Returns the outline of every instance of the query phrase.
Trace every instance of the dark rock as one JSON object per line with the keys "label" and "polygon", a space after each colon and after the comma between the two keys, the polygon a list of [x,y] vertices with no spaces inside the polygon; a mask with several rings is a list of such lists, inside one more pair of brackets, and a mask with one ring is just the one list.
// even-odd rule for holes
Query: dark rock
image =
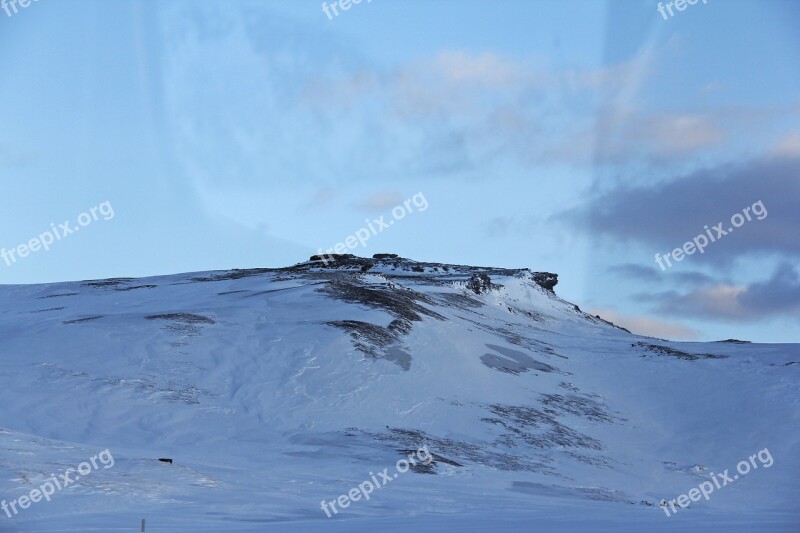
{"label": "dark rock", "polygon": [[353,259],[362,259],[352,254],[326,254],[312,255],[308,261],[322,261],[326,264],[332,262],[337,264],[342,263],[346,263]]}
{"label": "dark rock", "polygon": [[491,290],[492,286],[491,279],[487,274],[483,273],[474,273],[467,282],[467,288],[478,294]]}
{"label": "dark rock", "polygon": [[552,292],[554,288],[558,282],[558,275],[553,273],[543,272],[536,272],[531,274],[534,281],[543,288]]}

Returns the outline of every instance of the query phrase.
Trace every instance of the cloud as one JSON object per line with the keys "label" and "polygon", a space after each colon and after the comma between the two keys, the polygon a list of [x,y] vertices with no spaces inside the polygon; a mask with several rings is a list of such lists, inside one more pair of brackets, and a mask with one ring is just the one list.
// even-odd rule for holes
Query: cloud
{"label": "cloud", "polygon": [[455,47],[440,49],[417,59],[382,64],[333,32],[319,40],[308,25],[283,17],[266,8],[223,8],[211,6],[187,18],[182,8],[164,16],[173,36],[165,46],[164,114],[179,160],[192,181],[209,189],[224,190],[239,187],[261,195],[271,194],[271,184],[300,181],[316,186],[339,186],[346,182],[456,176],[480,179],[537,165],[591,165],[599,161],[625,166],[643,160],[672,161],[725,145],[728,135],[717,116],[686,111],[659,112],[647,106],[652,75],[671,48],[640,45],[622,60],[607,65],[566,66],[559,58],[516,57],[488,49],[473,51]]}
{"label": "cloud", "polygon": [[431,104],[440,111],[458,109],[464,111],[482,112],[480,108],[461,107],[469,99],[483,99],[485,104],[496,105],[508,102],[507,98],[528,97],[528,103],[546,99],[548,93],[554,93],[562,97],[596,98],[600,96],[609,97],[630,84],[630,80],[646,69],[643,65],[649,61],[649,56],[638,56],[627,62],[605,66],[581,68],[554,68],[545,62],[513,59],[493,52],[469,53],[462,50],[449,50],[445,49],[428,58],[415,61],[401,66],[381,77],[378,83],[385,92],[392,95],[398,107],[407,111],[413,111],[413,104],[425,103],[416,112],[431,111]]}
{"label": "cloud", "polygon": [[730,136],[725,120],[716,113],[699,114],[695,113],[661,113],[643,109],[628,102],[610,107],[602,107],[594,113],[587,112],[588,120],[575,117],[568,133],[551,140],[546,154],[555,161],[561,160],[576,163],[611,164],[629,164],[633,162],[658,163],[661,167],[698,154],[707,154],[726,147]]}
{"label": "cloud", "polygon": [[517,63],[493,53],[486,52],[476,55],[471,55],[461,51],[451,51],[447,50],[439,53],[434,59],[432,63],[433,68],[440,74],[447,83],[455,85],[469,84],[494,87],[507,87],[522,75],[523,71]]}
{"label": "cloud", "polygon": [[314,191],[306,205],[307,208],[315,208],[328,205],[338,196],[338,192],[334,189],[329,187],[320,187]]}
{"label": "cloud", "polygon": [[779,141],[773,148],[772,153],[778,157],[786,157],[795,158],[800,157],[800,131],[793,133]]}
{"label": "cloud", "polygon": [[725,135],[718,125],[714,124],[709,118],[697,115],[687,115],[659,115],[650,117],[635,125],[632,132],[631,139],[641,136],[645,141],[653,144],[654,151],[663,155],[676,155],[690,153],[719,145],[724,140]]}
{"label": "cloud", "polygon": [[582,206],[556,216],[560,220],[591,235],[611,238],[616,241],[635,242],[662,254],[681,246],[721,221],[726,232],[731,226],[731,216],[748,208],[761,201],[767,212],[760,221],[751,214],[752,220],[708,245],[703,253],[684,258],[684,265],[690,261],[721,263],[746,253],[770,252],[792,256],[800,255],[800,240],[796,237],[800,224],[800,211],[797,207],[797,200],[800,196],[800,158],[758,160],[738,165],[730,165],[698,170],[678,180],[645,186],[622,185],[592,198]]}
{"label": "cloud", "polygon": [[710,276],[702,272],[690,271],[678,271],[674,272],[669,272],[669,277],[673,279],[678,283],[686,285],[706,285],[710,284],[715,280]]}
{"label": "cloud", "polygon": [[519,236],[527,238],[538,233],[541,229],[540,221],[534,216],[529,215],[525,216],[512,215],[510,216],[498,216],[481,222],[481,226],[484,234],[490,238],[499,238],[509,236]]}
{"label": "cloud", "polygon": [[35,161],[34,154],[29,152],[24,152],[11,149],[9,146],[0,144],[0,164],[16,167],[24,167],[33,164]]}
{"label": "cloud", "polygon": [[740,302],[738,297],[748,289],[740,286],[724,284],[716,284],[710,286],[702,287],[685,294],[674,292],[659,297],[659,309],[666,313],[674,315],[701,317],[720,320],[725,319],[739,319],[745,317],[745,311]]}
{"label": "cloud", "polygon": [[694,329],[662,321],[654,318],[642,316],[633,316],[621,315],[614,311],[605,309],[586,311],[593,315],[597,315],[627,329],[636,334],[641,335],[672,340],[692,340],[698,338],[698,332]]}
{"label": "cloud", "polygon": [[372,211],[390,209],[398,205],[401,205],[405,198],[400,194],[388,192],[374,193],[358,206],[362,209]]}
{"label": "cloud", "polygon": [[592,128],[591,137],[596,141],[592,147],[591,157],[597,162],[606,162],[617,163],[633,157],[655,160],[664,160],[671,157],[691,155],[702,150],[707,150],[721,146],[726,138],[725,131],[711,117],[697,114],[649,114],[638,109],[629,109],[623,107],[600,114]]}
{"label": "cloud", "polygon": [[640,281],[650,283],[671,283],[679,285],[707,285],[713,282],[714,278],[705,273],[694,271],[668,271],[664,272],[653,266],[646,266],[635,262],[609,266],[606,271],[622,279]]}
{"label": "cloud", "polygon": [[706,95],[720,92],[726,89],[724,85],[719,82],[714,81],[706,84],[700,90],[700,95]]}
{"label": "cloud", "polygon": [[485,234],[491,238],[503,237],[509,233],[514,222],[513,217],[503,216],[501,217],[495,217],[487,221],[483,224]]}
{"label": "cloud", "polygon": [[783,315],[800,315],[800,277],[792,264],[783,262],[776,269],[772,276],[765,281],[755,283],[745,286],[721,283],[700,287],[685,293],[674,291],[668,291],[655,295],[640,295],[640,300],[647,296],[649,300],[658,300],[657,310],[664,313],[681,316],[690,316],[712,320],[757,321]]}
{"label": "cloud", "polygon": [[631,263],[625,263],[627,264],[615,265],[607,268],[607,271],[621,278],[628,279],[633,279],[648,282],[657,282],[663,279],[655,267],[647,267],[642,265]]}
{"label": "cloud", "polygon": [[776,270],[773,276],[767,281],[753,284],[740,296],[740,302],[750,315],[786,313],[800,313],[800,277],[792,264],[782,263]]}
{"label": "cloud", "polygon": [[[531,163],[571,163],[588,164],[593,161],[595,117],[600,107],[641,82],[648,74],[652,53],[641,54],[626,62],[606,66],[582,68],[556,68],[544,61],[512,58],[488,51],[473,53],[462,50],[444,49],[431,56],[384,70],[367,67],[333,72],[326,70],[310,77],[298,93],[305,109],[310,109],[322,124],[334,124],[342,118],[370,126],[358,134],[369,136],[370,145],[379,143],[392,148],[390,158],[400,160],[395,167],[409,168],[420,173],[449,173],[474,170],[508,161]],[[654,135],[663,131],[665,136],[679,127],[655,116]],[[650,124],[644,124],[638,129],[651,131]],[[582,135],[585,142],[576,148],[576,142]],[[631,131],[631,135],[641,139],[641,133]]]}

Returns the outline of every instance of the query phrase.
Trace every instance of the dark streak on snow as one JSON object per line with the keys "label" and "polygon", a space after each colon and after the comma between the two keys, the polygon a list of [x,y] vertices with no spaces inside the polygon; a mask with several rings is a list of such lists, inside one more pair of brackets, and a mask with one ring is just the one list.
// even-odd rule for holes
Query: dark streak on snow
{"label": "dark streak on snow", "polygon": [[646,356],[648,351],[649,352],[659,356],[669,356],[692,361],[700,359],[724,359],[728,356],[711,354],[693,354],[669,347],[641,342],[637,342],[630,345],[633,347],[642,349],[645,353],[642,357]]}
{"label": "dark streak on snow", "polygon": [[103,317],[103,315],[96,315],[92,316],[84,317],[81,318],[70,320],[63,321],[63,324],[74,324],[86,322],[95,320],[99,319]]}

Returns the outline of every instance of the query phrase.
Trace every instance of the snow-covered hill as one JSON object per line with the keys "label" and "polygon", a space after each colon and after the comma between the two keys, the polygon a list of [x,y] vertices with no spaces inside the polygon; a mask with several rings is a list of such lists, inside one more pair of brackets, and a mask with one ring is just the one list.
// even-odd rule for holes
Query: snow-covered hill
{"label": "snow-covered hill", "polygon": [[[800,531],[800,346],[727,342],[679,343],[635,336],[564,301],[553,292],[556,275],[529,271],[421,263],[386,254],[370,259],[342,256],[327,264],[317,258],[288,268],[196,273],[158,277],[0,287],[0,499],[16,502],[17,513],[0,511],[0,531],[139,531],[143,517],[148,531],[426,531],[453,530],[687,531],[723,527],[730,530]],[[751,462],[751,471],[675,513],[659,508],[659,500],[676,498],[727,470],[732,479],[740,460]],[[97,467],[43,501],[20,508],[19,498],[94,457]],[[417,452],[419,461],[403,473],[396,462]],[[366,480],[379,484],[365,500]],[[321,506],[351,492],[340,504]]]}

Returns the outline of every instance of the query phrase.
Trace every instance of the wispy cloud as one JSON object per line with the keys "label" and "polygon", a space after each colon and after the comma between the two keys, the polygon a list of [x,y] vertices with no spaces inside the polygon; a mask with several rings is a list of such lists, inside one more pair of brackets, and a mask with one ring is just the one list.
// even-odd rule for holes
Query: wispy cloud
{"label": "wispy cloud", "polygon": [[359,208],[370,211],[385,210],[402,204],[403,201],[406,197],[398,193],[390,192],[379,192],[371,195],[359,204]]}
{"label": "wispy cloud", "polygon": [[654,267],[631,263],[625,263],[627,264],[614,265],[607,268],[608,272],[621,278],[647,282],[658,282],[664,279]]}
{"label": "wispy cloud", "polygon": [[313,192],[308,202],[306,207],[313,208],[330,205],[339,195],[337,191],[330,187],[320,187]]}
{"label": "wispy cloud", "polygon": [[606,271],[622,279],[644,282],[652,284],[669,283],[677,285],[707,285],[712,283],[715,278],[702,272],[694,271],[669,271],[666,273],[651,265],[645,265],[637,263],[626,263],[608,267]]}
{"label": "wispy cloud", "polygon": [[782,139],[774,146],[772,153],[776,156],[781,157],[800,158],[800,131],[794,132]]}
{"label": "wispy cloud", "polygon": [[[306,87],[299,92],[305,104],[321,116],[335,118],[346,112],[363,118],[361,123],[374,125],[373,135],[377,140],[392,134],[396,150],[404,148],[415,151],[413,169],[425,172],[448,172],[479,168],[504,158],[526,163],[562,163],[587,164],[592,163],[597,127],[593,119],[598,110],[632,87],[638,87],[648,72],[652,54],[644,53],[624,63],[593,68],[553,68],[547,61],[514,59],[490,51],[471,53],[461,50],[442,50],[430,57],[415,60],[386,71],[364,67],[332,73],[324,70],[308,78]],[[661,141],[675,143],[669,135],[683,124],[671,124],[668,118],[653,117],[652,123],[640,127],[656,136],[663,131]],[[697,135],[707,130],[694,125],[693,133]],[[629,131],[630,138],[641,138],[641,132]],[[586,143],[578,142],[583,135]]]}
{"label": "wispy cloud", "polygon": [[671,340],[692,340],[698,338],[698,332],[694,329],[666,322],[652,317],[623,315],[608,309],[595,309],[595,310],[586,311],[594,315],[598,315],[602,318],[627,329],[636,334]]}
{"label": "wispy cloud", "polygon": [[710,116],[684,113],[655,113],[633,107],[624,106],[599,112],[595,120],[576,136],[571,139],[564,139],[557,152],[594,163],[621,163],[633,159],[663,162],[669,158],[691,155],[700,151],[723,146],[727,136],[724,128]]}

